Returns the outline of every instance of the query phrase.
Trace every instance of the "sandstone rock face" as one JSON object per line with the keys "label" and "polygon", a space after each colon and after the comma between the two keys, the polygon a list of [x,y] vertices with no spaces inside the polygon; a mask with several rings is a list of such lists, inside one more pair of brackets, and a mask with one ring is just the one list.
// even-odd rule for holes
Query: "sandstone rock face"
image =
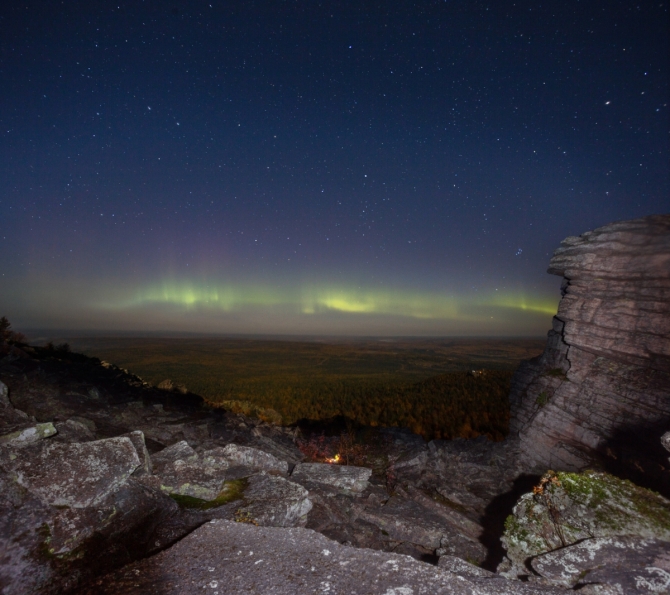
{"label": "sandstone rock face", "polygon": [[577,470],[591,464],[596,457],[646,473],[657,473],[659,460],[650,457],[670,421],[670,214],[611,224],[580,236],[566,238],[550,262],[549,273],[564,276],[563,296],[543,355],[521,365],[512,381],[510,434],[520,440],[521,466],[542,472],[547,469]]}
{"label": "sandstone rock face", "polygon": [[168,550],[102,578],[81,595],[115,595],[143,593],[160,593],[164,595],[185,595],[207,593],[214,595],[262,594],[285,595],[311,595],[315,593],[327,593],[331,595],[529,595],[554,595],[565,591],[545,586],[539,587],[497,578],[467,578],[402,555],[343,546],[315,532],[303,528],[281,529],[218,520],[203,526]]}
{"label": "sandstone rock face", "polygon": [[567,546],[593,538],[634,535],[646,539],[655,539],[665,542],[665,549],[670,548],[670,501],[655,493],[605,473],[591,471],[583,473],[547,473],[533,491],[523,496],[508,519],[502,540],[507,552],[507,560],[498,568],[511,578],[528,574],[527,562],[550,551],[560,551]]}

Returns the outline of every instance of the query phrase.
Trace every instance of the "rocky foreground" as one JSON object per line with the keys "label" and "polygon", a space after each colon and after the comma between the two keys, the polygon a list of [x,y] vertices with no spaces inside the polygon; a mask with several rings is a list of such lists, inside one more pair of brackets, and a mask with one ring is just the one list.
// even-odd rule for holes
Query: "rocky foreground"
{"label": "rocky foreground", "polygon": [[[282,428],[233,413],[205,408],[200,397],[173,388],[157,389],[110,364],[61,350],[6,343],[0,346],[0,589],[3,594],[233,593],[414,595],[440,593],[510,594],[515,593],[670,593],[670,511],[667,455],[660,440],[670,426],[669,340],[670,216],[614,224],[565,242],[552,261],[552,268],[569,280],[544,355],[520,367],[512,390],[513,432],[503,444],[482,439],[429,442],[398,428],[368,431],[366,465],[340,465],[308,460],[295,428]],[[627,480],[633,468],[638,485]]]}

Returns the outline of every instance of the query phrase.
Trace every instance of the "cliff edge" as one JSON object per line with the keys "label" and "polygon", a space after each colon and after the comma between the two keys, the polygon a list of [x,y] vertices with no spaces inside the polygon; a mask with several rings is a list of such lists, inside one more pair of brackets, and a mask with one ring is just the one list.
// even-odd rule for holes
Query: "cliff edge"
{"label": "cliff edge", "polygon": [[510,435],[519,441],[521,466],[540,471],[546,469],[575,470],[584,468],[596,462],[647,485],[667,484],[667,461],[659,439],[670,427],[670,215],[655,215],[639,219],[613,223],[576,237],[568,237],[554,253],[547,272],[563,276],[562,297],[543,355],[521,364],[512,381]]}

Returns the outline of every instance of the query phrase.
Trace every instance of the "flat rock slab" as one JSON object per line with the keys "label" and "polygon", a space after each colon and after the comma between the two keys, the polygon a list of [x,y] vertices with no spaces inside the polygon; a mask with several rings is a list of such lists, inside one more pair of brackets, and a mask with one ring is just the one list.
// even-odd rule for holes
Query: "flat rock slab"
{"label": "flat rock slab", "polygon": [[271,454],[255,448],[237,445],[232,443],[225,446],[222,450],[222,456],[229,460],[232,465],[240,465],[250,467],[257,470],[272,471],[286,475],[288,472],[288,463],[279,459]]}
{"label": "flat rock slab", "polygon": [[670,593],[670,542],[630,536],[611,537],[587,539],[577,544],[536,557],[531,563],[534,570],[543,577],[570,587],[588,585],[608,585],[617,593]]}
{"label": "flat rock slab", "polygon": [[282,529],[216,520],[201,527],[169,549],[151,558],[132,564],[104,577],[82,591],[81,595],[118,595],[148,593],[159,593],[163,595],[311,595],[318,593],[333,595],[546,595],[563,592],[544,586],[539,588],[501,579],[476,579],[472,581],[403,555],[346,547],[310,530],[300,528]]}
{"label": "flat rock slab", "polygon": [[84,443],[66,444],[41,440],[36,444],[14,449],[5,447],[0,455],[0,466],[15,475],[17,483],[49,505],[82,508],[93,506],[104,499],[123,484],[141,463],[132,441],[126,437],[119,437]]}
{"label": "flat rock slab", "polygon": [[203,465],[200,461],[188,462],[177,460],[170,469],[164,468],[160,475],[160,489],[166,493],[193,497],[205,500],[214,500],[222,490],[226,476],[225,471],[211,466]]}
{"label": "flat rock slab", "polygon": [[296,481],[301,481],[325,484],[354,492],[363,492],[368,486],[368,480],[373,470],[364,467],[360,467],[318,463],[302,463],[295,466],[291,476]]}

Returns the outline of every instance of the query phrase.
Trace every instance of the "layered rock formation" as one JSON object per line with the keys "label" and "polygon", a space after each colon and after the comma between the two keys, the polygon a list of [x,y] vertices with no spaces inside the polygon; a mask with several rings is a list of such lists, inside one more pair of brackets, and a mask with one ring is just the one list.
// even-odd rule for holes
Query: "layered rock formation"
{"label": "layered rock formation", "polygon": [[614,223],[576,237],[566,238],[551,259],[549,273],[564,276],[563,293],[544,354],[521,365],[512,381],[511,402],[512,411],[511,434],[520,440],[521,468],[542,472],[546,469],[576,470],[598,462],[611,470],[624,471],[638,481],[669,487],[666,460],[658,439],[670,426],[670,215],[658,215],[630,221]]}

